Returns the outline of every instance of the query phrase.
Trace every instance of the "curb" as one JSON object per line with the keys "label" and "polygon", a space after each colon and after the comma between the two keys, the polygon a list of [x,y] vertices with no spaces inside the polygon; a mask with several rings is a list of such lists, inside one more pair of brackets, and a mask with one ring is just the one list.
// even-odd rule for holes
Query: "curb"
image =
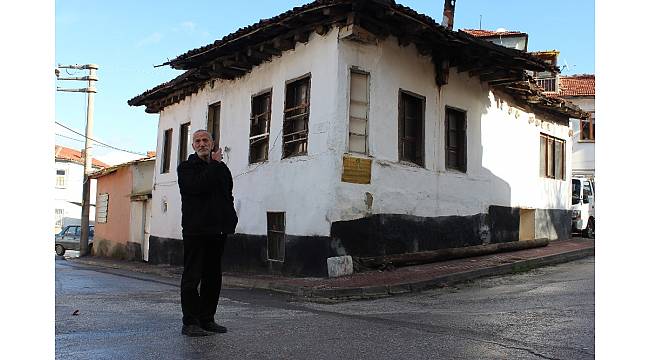
{"label": "curb", "polygon": [[263,289],[306,298],[304,300],[317,302],[326,301],[339,301],[369,299],[375,299],[395,295],[418,292],[447,286],[486,277],[526,272],[536,268],[564,263],[595,255],[595,248],[587,248],[558,254],[523,260],[491,267],[438,276],[424,281],[383,286],[374,286],[350,288],[310,289],[299,288],[285,284],[277,284],[271,283]]}

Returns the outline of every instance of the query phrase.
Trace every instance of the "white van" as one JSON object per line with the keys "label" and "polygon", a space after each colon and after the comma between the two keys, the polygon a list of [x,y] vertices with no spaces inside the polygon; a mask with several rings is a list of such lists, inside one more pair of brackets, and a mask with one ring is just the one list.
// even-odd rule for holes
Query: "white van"
{"label": "white van", "polygon": [[574,177],[572,180],[572,203],[571,207],[572,213],[572,230],[575,232],[581,232],[584,237],[595,238],[595,189],[593,180],[588,178],[580,177]]}

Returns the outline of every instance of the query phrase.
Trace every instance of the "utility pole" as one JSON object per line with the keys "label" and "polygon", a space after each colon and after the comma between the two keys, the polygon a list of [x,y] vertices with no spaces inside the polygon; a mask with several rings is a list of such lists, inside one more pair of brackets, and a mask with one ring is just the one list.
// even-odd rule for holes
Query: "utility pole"
{"label": "utility pole", "polygon": [[[92,149],[94,101],[94,95],[97,91],[95,87],[95,81],[98,81],[96,74],[98,66],[94,64],[78,65],[63,65],[59,64],[55,72],[58,80],[71,80],[88,81],[88,87],[76,89],[64,89],[57,87],[57,91],[72,92],[83,92],[87,93],[87,106],[85,136],[83,188],[82,199],[81,227],[80,248],[80,256],[88,256],[89,223],[91,182],[89,176],[92,171],[92,156],[91,151]],[[61,68],[66,69],[72,69],[89,70],[88,76],[63,78],[59,77]]]}

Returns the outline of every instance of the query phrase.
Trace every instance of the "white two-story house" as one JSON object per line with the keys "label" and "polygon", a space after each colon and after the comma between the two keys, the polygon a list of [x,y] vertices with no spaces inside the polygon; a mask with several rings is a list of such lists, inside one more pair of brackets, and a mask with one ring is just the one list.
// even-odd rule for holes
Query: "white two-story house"
{"label": "white two-story house", "polygon": [[573,105],[561,99],[545,97],[525,71],[557,70],[523,51],[506,48],[442,26],[429,17],[392,1],[320,0],[238,30],[206,46],[186,52],[166,64],[186,72],[129,100],[131,106],[144,106],[147,113],[159,113],[158,144],[152,196],[152,215],[149,255],[150,263],[182,263],[181,207],[175,167],[191,152],[191,134],[196,129],[208,129],[225,153],[225,160],[234,177],[234,194],[239,220],[235,235],[226,243],[225,270],[280,272],[286,274],[327,275],[326,258],[333,256],[367,257],[543,238],[562,239],[570,236],[570,199],[571,149],[569,118],[586,116]]}

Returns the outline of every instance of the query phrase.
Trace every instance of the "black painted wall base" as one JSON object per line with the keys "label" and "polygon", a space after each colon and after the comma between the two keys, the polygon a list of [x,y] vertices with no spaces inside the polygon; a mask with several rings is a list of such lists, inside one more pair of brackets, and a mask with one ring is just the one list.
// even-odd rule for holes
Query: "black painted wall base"
{"label": "black painted wall base", "polygon": [[[223,271],[262,273],[272,273],[286,275],[313,276],[327,276],[327,258],[333,256],[350,255],[354,257],[367,257],[398,254],[519,241],[520,209],[500,206],[489,206],[488,213],[465,216],[446,216],[431,218],[397,214],[378,214],[355,220],[333,222],[331,226],[331,236],[299,236],[287,235],[285,241],[285,261],[269,261],[267,255],[267,237],[263,235],[234,234],[228,237],[222,263]],[[182,240],[158,237],[151,235],[150,239],[149,262],[153,264],[164,264],[183,265],[183,251]],[[540,215],[536,216],[535,233],[557,233],[557,239],[566,239],[570,237],[570,210],[537,210]]]}

